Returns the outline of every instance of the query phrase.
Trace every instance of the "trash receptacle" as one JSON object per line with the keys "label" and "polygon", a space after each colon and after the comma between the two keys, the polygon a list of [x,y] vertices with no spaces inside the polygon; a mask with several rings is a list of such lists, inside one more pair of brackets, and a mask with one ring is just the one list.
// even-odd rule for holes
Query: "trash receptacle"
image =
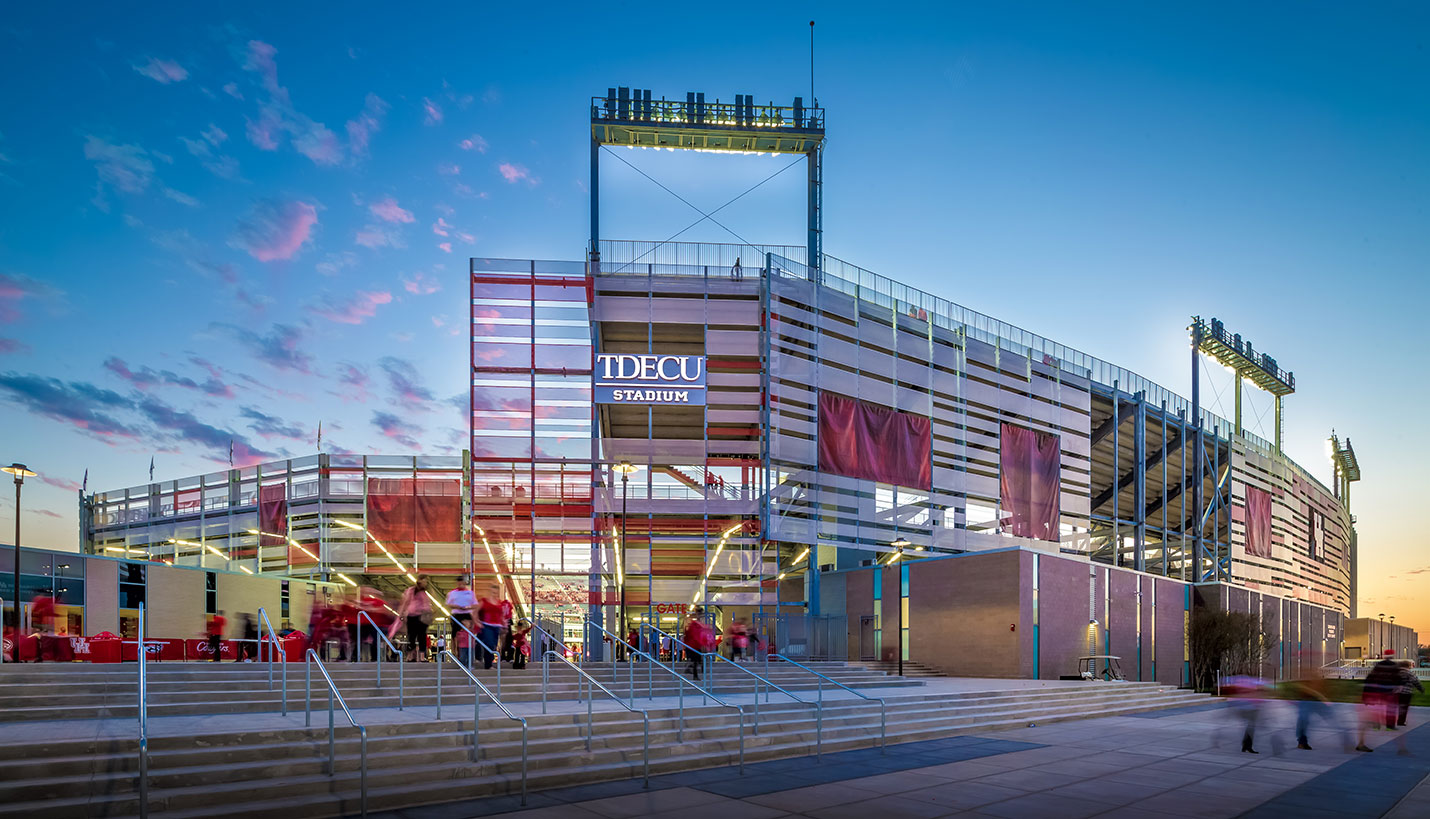
{"label": "trash receptacle", "polygon": [[90,656],[90,661],[94,663],[117,663],[121,661],[121,638],[117,635],[106,631],[95,635],[89,638]]}
{"label": "trash receptacle", "polygon": [[301,663],[305,661],[305,654],[308,647],[307,635],[299,631],[294,631],[281,638],[286,661],[292,663]]}

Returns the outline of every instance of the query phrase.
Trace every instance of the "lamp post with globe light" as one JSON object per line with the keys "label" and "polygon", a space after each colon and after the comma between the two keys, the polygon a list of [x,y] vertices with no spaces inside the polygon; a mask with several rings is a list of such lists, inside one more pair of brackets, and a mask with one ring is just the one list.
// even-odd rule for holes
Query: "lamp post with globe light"
{"label": "lamp post with globe light", "polygon": [[903,614],[904,599],[902,576],[903,571],[902,560],[905,548],[912,544],[907,539],[900,537],[890,543],[898,550],[894,562],[899,564],[896,570],[896,576],[898,592],[896,600],[897,622],[897,670],[898,676],[903,677],[903,655],[904,651]]}
{"label": "lamp post with globe light", "polygon": [[[638,471],[639,467],[626,460],[622,460],[613,468],[621,473],[622,489],[622,505],[620,546],[615,556],[619,564],[617,573],[619,602],[617,633],[623,642],[628,632],[626,628],[626,585],[624,581],[625,563],[628,480],[630,475]],[[618,647],[619,659],[625,658],[626,651]]]}
{"label": "lamp post with globe light", "polygon": [[13,463],[0,469],[0,471],[14,475],[15,495],[15,529],[13,575],[14,580],[12,626],[14,630],[15,640],[19,638],[21,615],[21,595],[20,590],[21,560],[20,529],[21,491],[24,478],[37,475],[22,463]]}

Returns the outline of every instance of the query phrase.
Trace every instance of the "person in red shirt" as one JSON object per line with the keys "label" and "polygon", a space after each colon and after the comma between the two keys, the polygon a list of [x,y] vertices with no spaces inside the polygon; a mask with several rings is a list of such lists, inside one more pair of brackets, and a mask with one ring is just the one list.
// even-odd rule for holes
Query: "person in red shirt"
{"label": "person in red shirt", "polygon": [[492,586],[478,599],[477,612],[479,648],[485,669],[491,669],[495,656],[493,651],[496,647],[504,625],[507,608],[510,604],[505,601],[499,601],[496,587]]}
{"label": "person in red shirt", "polygon": [[36,652],[36,662],[43,662],[47,653],[52,655],[52,659],[59,660],[54,648],[53,625],[56,615],[56,610],[54,598],[42,592],[37,592],[32,599],[31,608],[31,626],[38,634],[38,648]]}
{"label": "person in red shirt", "polygon": [[226,620],[221,610],[215,613],[207,625],[207,632],[212,661],[220,662],[221,644],[226,624]]}
{"label": "person in red shirt", "polygon": [[699,680],[702,658],[699,652],[703,649],[703,645],[705,641],[704,626],[699,617],[698,609],[688,617],[683,633],[682,641],[685,645],[686,656],[690,663],[689,673],[694,680]]}

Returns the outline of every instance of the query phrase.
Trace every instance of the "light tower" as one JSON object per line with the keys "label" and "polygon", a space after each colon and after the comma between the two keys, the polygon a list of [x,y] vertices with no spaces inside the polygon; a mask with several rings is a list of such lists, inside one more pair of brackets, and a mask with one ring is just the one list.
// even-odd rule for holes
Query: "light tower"
{"label": "light tower", "polygon": [[1350,618],[1357,618],[1358,570],[1358,538],[1355,526],[1355,518],[1351,511],[1351,483],[1359,481],[1361,477],[1357,459],[1349,438],[1342,440],[1333,431],[1329,443],[1331,460],[1334,468],[1334,493],[1341,503],[1351,523],[1348,544],[1349,583],[1350,589]]}

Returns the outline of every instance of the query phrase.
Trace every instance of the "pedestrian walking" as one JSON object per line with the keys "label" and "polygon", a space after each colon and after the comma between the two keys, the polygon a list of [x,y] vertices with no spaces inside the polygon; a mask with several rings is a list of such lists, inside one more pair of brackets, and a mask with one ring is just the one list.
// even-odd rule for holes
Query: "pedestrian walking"
{"label": "pedestrian walking", "polygon": [[1309,743],[1309,726],[1313,717],[1319,717],[1323,723],[1333,726],[1332,714],[1326,689],[1326,682],[1322,676],[1310,679],[1292,682],[1289,688],[1297,700],[1297,713],[1296,732],[1297,748],[1303,750],[1314,750]]}
{"label": "pedestrian walking", "polygon": [[686,658],[690,662],[688,673],[694,680],[699,680],[702,661],[699,648],[704,642],[703,634],[704,626],[699,616],[698,609],[688,617],[683,633],[682,641],[685,645]]}
{"label": "pedestrian walking", "polygon": [[[223,615],[223,611],[219,610],[212,616],[207,625],[207,639],[212,661],[218,663],[221,659],[220,653],[222,640],[226,624],[226,619]],[[140,651],[144,650],[141,637]]]}
{"label": "pedestrian walking", "polygon": [[259,633],[257,623],[252,615],[248,613],[240,614],[241,620],[242,637],[239,646],[239,650],[235,662],[250,661],[258,661],[258,643]]}
{"label": "pedestrian walking", "polygon": [[1424,692],[1424,687],[1412,669],[1412,662],[1408,659],[1399,661],[1400,686],[1397,692],[1397,726],[1405,726],[1407,722],[1408,710],[1415,691]]}
{"label": "pedestrian walking", "polygon": [[1263,704],[1263,680],[1248,676],[1239,676],[1228,679],[1222,687],[1222,693],[1230,698],[1235,716],[1244,723],[1241,751],[1246,753],[1259,754],[1254,747],[1254,735],[1260,720]]}
{"label": "pedestrian walking", "polygon": [[446,595],[446,607],[451,611],[451,634],[454,644],[460,645],[458,638],[461,628],[472,629],[472,613],[476,606],[476,595],[468,586],[466,577],[460,577],[456,582],[456,587]]}
{"label": "pedestrian walking", "polygon": [[498,589],[493,585],[487,589],[477,602],[476,618],[479,629],[478,638],[480,642],[478,647],[483,661],[484,668],[490,669],[496,657],[494,653],[500,638],[504,621],[503,617],[504,609],[498,597]]}
{"label": "pedestrian walking", "polygon": [[427,662],[427,636],[428,628],[433,618],[432,604],[427,592],[429,582],[427,574],[420,574],[415,584],[404,591],[398,611],[399,617],[405,620],[412,662]]}
{"label": "pedestrian walking", "polygon": [[1358,735],[1357,751],[1372,752],[1365,742],[1367,726],[1379,728],[1382,724],[1389,730],[1395,730],[1395,711],[1396,695],[1401,684],[1400,667],[1392,658],[1395,653],[1391,650],[1386,650],[1382,659],[1371,668],[1364,682],[1362,695],[1361,718]]}

